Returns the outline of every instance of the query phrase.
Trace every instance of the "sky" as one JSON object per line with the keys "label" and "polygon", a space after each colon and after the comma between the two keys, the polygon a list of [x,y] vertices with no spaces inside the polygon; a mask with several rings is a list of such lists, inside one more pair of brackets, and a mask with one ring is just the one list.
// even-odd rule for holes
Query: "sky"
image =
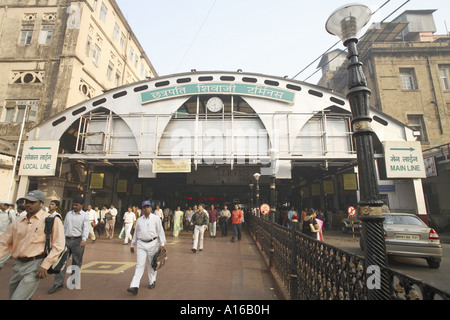
{"label": "sky", "polygon": [[298,0],[129,0],[116,0],[128,22],[157,72],[159,76],[188,72],[192,69],[199,71],[235,71],[239,69],[246,72],[289,78],[314,84],[320,79],[321,71],[316,72],[321,56],[329,49],[345,49],[341,42],[334,46],[340,39],[328,33],[325,28],[326,21],[333,11],[344,5],[355,2],[367,5],[375,13],[366,28],[374,22],[379,22],[390,16],[386,21],[391,21],[406,10],[438,9],[433,15],[437,30],[436,34],[447,34],[450,29],[450,0],[370,0],[364,1],[342,0],[318,0],[314,1]]}

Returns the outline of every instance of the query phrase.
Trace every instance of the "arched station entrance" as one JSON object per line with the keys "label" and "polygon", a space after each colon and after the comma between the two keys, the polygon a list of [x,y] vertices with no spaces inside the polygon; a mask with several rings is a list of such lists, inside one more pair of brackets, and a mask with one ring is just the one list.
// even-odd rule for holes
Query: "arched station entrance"
{"label": "arched station entrance", "polygon": [[[260,173],[260,203],[269,201],[269,184],[272,176],[277,179],[277,204],[322,208],[336,212],[358,203],[356,156],[352,138],[350,106],[345,98],[321,87],[284,78],[238,72],[193,72],[157,78],[117,88],[100,96],[69,108],[28,132],[28,140],[43,141],[60,141],[58,166],[54,177],[21,177],[20,193],[35,186],[47,191],[47,196],[60,198],[68,210],[73,195],[84,195],[88,203],[100,205],[113,203],[123,212],[129,206],[149,198],[172,207],[178,204],[183,207],[201,202],[208,204],[238,203],[248,205],[255,199],[256,189],[255,173]],[[377,159],[383,159],[382,142],[388,140],[413,140],[412,131],[378,111],[372,109]]]}

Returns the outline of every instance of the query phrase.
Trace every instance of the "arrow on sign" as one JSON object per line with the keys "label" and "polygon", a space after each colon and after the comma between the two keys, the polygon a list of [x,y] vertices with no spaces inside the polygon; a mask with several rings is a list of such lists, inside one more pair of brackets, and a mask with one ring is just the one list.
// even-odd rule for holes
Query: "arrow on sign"
{"label": "arrow on sign", "polygon": [[389,150],[402,151],[415,151],[415,149],[411,147],[412,148],[392,148]]}
{"label": "arrow on sign", "polygon": [[33,150],[51,150],[51,147],[31,147],[28,149]]}

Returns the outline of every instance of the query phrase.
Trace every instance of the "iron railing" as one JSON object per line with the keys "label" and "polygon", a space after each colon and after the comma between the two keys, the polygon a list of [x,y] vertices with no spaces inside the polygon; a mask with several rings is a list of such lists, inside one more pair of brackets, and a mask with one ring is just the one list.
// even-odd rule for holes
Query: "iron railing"
{"label": "iron railing", "polygon": [[[250,233],[268,259],[272,262],[271,266],[289,294],[291,300],[369,300],[369,290],[377,290],[376,270],[368,270],[365,263],[365,258],[345,251],[326,243],[314,239],[305,235],[298,231],[297,223],[293,223],[290,229],[275,223],[272,226],[270,220],[251,215],[247,215],[246,222]],[[387,268],[382,268],[379,272],[385,274],[389,280],[389,299],[394,300],[450,300],[450,294],[416,279]],[[273,235],[271,238],[271,227]]]}

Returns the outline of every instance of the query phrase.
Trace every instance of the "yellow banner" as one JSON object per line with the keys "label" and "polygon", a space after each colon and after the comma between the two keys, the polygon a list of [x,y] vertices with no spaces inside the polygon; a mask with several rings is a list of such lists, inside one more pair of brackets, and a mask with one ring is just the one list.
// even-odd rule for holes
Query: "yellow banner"
{"label": "yellow banner", "polygon": [[190,173],[191,171],[191,163],[190,159],[180,160],[175,160],[175,161],[167,159],[156,159],[158,160],[153,160],[153,172],[156,173]]}
{"label": "yellow banner", "polygon": [[104,175],[104,173],[91,173],[90,189],[103,189]]}
{"label": "yellow banner", "polygon": [[358,188],[357,179],[357,175],[354,173],[350,173],[352,174],[343,174],[343,180],[344,190],[357,190]]}
{"label": "yellow banner", "polygon": [[128,187],[127,185],[128,181],[127,180],[119,179],[117,182],[117,192],[120,193],[126,193],[127,191],[127,187]]}

